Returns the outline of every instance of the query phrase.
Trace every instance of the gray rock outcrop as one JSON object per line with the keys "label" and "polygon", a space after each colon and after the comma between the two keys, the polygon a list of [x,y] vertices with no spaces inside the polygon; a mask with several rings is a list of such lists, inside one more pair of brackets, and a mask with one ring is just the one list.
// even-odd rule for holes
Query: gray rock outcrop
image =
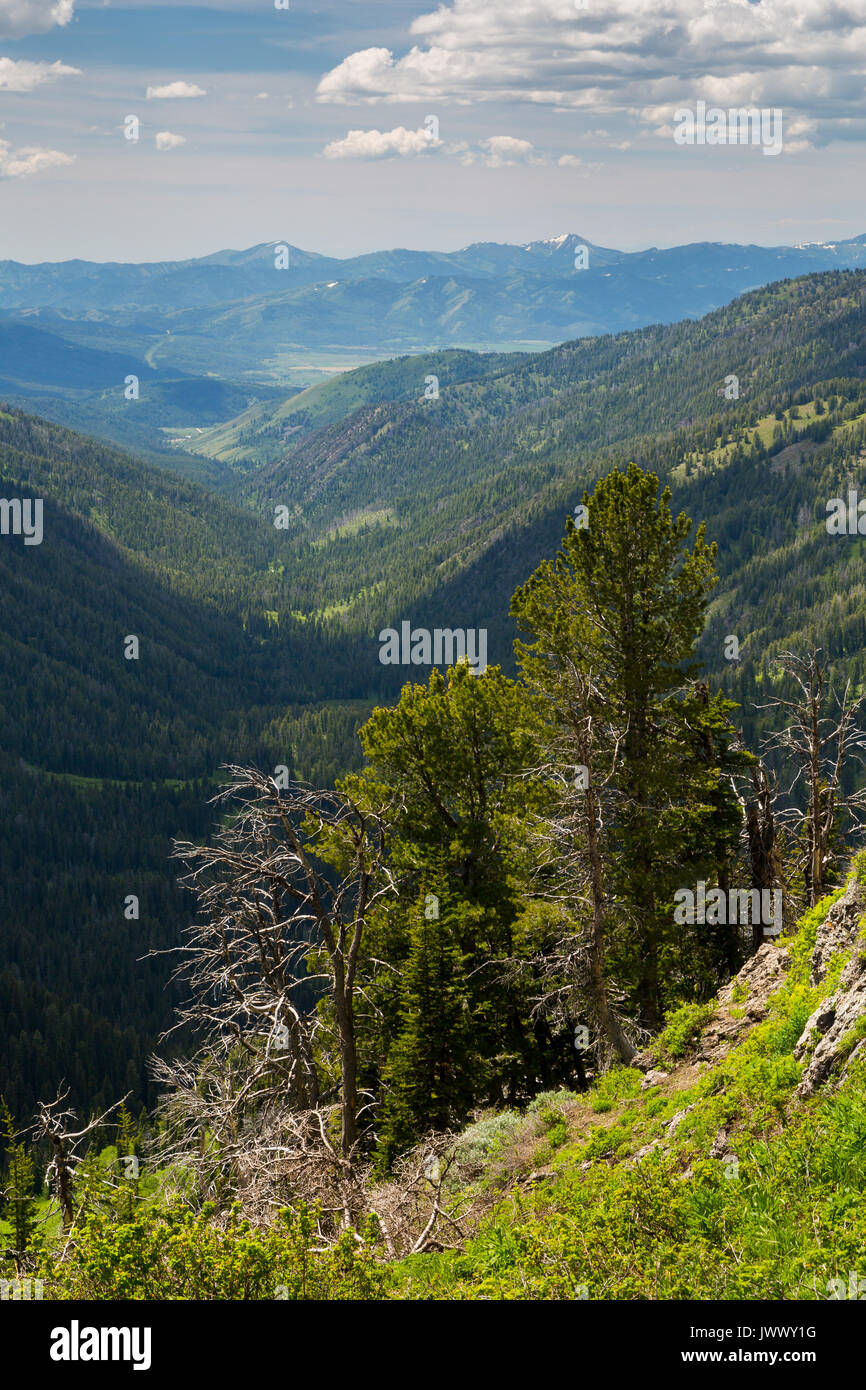
{"label": "gray rock outcrop", "polygon": [[842,972],[837,990],[819,1005],[807,1022],[793,1054],[799,1060],[809,1059],[796,1093],[800,1099],[808,1099],[832,1077],[841,1080],[853,1057],[864,1054],[865,1038],[857,1037],[866,1016],[866,942],[860,936],[861,919],[866,903],[862,887],[853,878],[844,894],[830,910],[824,922],[819,926],[811,963],[811,980],[814,986],[822,982],[834,957],[841,951],[854,951]]}

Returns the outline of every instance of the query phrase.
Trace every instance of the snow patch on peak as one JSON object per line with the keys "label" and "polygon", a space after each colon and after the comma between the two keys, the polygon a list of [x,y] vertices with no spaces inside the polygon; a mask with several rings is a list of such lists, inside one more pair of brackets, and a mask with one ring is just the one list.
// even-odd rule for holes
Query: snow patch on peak
{"label": "snow patch on peak", "polygon": [[575,234],[569,233],[564,233],[557,236],[544,239],[540,241],[536,240],[529,243],[523,244],[522,249],[528,251],[540,246],[554,246],[560,249],[564,244],[576,239]]}

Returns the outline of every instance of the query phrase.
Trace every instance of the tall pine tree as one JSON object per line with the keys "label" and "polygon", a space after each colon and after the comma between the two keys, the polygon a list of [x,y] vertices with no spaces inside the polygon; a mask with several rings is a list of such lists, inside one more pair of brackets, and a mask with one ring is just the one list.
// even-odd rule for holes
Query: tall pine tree
{"label": "tall pine tree", "polygon": [[[695,860],[724,857],[726,846],[735,844],[740,812],[730,782],[732,733],[721,739],[717,725],[726,713],[716,700],[706,703],[694,697],[695,650],[715,576],[715,547],[706,542],[704,525],[698,527],[691,550],[686,545],[693,523],[683,514],[671,515],[669,488],[660,493],[658,478],[633,464],[609,474],[583,500],[585,526],[568,519],[565,537],[554,561],[545,561],[513,597],[512,612],[535,641],[516,645],[528,681],[544,699],[549,718],[577,763],[586,762],[585,724],[589,718],[591,773],[600,801],[595,815],[604,828],[604,957],[607,973],[628,984],[642,1024],[653,1030],[659,1026],[667,994],[680,992],[688,946],[670,910],[675,888],[686,885]],[[713,734],[708,764],[706,736]]]}

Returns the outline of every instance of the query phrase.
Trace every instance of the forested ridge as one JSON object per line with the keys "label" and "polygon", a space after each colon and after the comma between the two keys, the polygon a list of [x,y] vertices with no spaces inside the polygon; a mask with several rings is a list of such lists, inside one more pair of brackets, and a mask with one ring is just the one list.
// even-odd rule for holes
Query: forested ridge
{"label": "forested ridge", "polygon": [[[77,1107],[102,1109],[129,1090],[133,1109],[157,1096],[144,1064],[180,997],[161,960],[141,957],[176,944],[191,912],[169,859],[172,840],[206,841],[216,813],[208,805],[226,763],[287,771],[323,789],[363,762],[356,732],[377,705],[380,730],[406,679],[428,674],[381,666],[378,633],[407,619],[423,627],[489,628],[489,663],[515,675],[513,594],[560,545],[564,522],[599,480],[633,461],[672,487],[671,507],[706,523],[719,575],[695,640],[710,681],[740,704],[729,716],[754,750],[773,717],[752,707],[778,688],[781,653],[819,646],[837,683],[851,676],[854,697],[864,690],[863,540],[826,533],[826,503],[857,483],[866,437],[864,274],[833,271],[757,291],[700,321],[573,343],[529,359],[463,362],[458,383],[443,368],[438,399],[405,398],[412,359],[376,371],[381,400],[359,405],[350,377],[342,388],[347,415],[302,427],[299,444],[261,462],[256,437],[248,459],[238,441],[225,497],[11,408],[0,415],[1,495],[45,498],[45,540],[38,548],[1,536],[2,911],[3,1095],[21,1118],[65,1076]],[[456,987],[443,1031],[457,1038],[465,1014],[491,1022],[454,1084],[473,1074],[488,1081],[423,1120],[436,1128],[489,1103],[527,1101],[536,1085],[574,1084],[573,1048],[531,1023],[528,1002],[490,1000],[483,973],[467,994]],[[360,1052],[364,1083],[393,1090],[376,1161],[384,1171],[419,1135],[412,1050],[420,1045],[405,1020],[424,1016],[419,1003],[389,992],[381,980],[385,1054]],[[483,921],[516,922],[523,889],[491,869],[494,898],[454,905],[466,929],[425,970],[461,971]],[[382,918],[383,951],[419,971],[429,946],[415,920],[429,893],[448,903],[437,849],[417,885],[411,915]],[[645,1013],[647,982],[631,981],[644,1027],[654,1027],[686,997],[707,1000],[725,976],[723,955],[676,965],[677,989]],[[411,862],[432,849],[415,812],[400,852]],[[496,856],[514,832],[513,809],[504,805]],[[128,634],[141,638],[139,660],[123,657]],[[623,937],[619,983],[635,965]],[[514,734],[503,724],[503,757],[516,757]],[[129,894],[140,899],[140,919],[123,917]],[[287,530],[273,525],[278,506],[290,509]],[[739,660],[725,657],[727,636],[738,637]],[[490,938],[484,948],[497,960],[507,944]],[[739,381],[736,400],[722,394],[731,374]]]}
{"label": "forested ridge", "polygon": [[[297,513],[297,543],[302,564],[310,546],[340,518],[354,518],[354,535],[336,537],[325,553],[315,550],[320,606],[348,603],[366,616],[370,594],[388,578],[388,591],[404,602],[436,603],[437,590],[412,558],[426,550],[451,603],[458,597],[461,576],[475,614],[492,592],[476,579],[489,552],[506,542],[512,552],[532,525],[548,525],[543,548],[548,551],[583,484],[622,459],[639,457],[666,479],[688,455],[788,404],[805,388],[847,379],[843,403],[858,399],[863,361],[864,276],[854,272],[811,277],[758,290],[700,321],[569,343],[489,378],[451,385],[442,377],[439,400],[423,400],[424,380],[420,374],[416,401],[366,406],[245,479],[240,490],[262,507],[290,500]],[[719,400],[727,377],[734,373],[740,383],[738,400]],[[539,545],[518,556],[525,571],[545,552]],[[488,602],[488,618],[501,606]],[[358,524],[369,514],[369,530]]]}

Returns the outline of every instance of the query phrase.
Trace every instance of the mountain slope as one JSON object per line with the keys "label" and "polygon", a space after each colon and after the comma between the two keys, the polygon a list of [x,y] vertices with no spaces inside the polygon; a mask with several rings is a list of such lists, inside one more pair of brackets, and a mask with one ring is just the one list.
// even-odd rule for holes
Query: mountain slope
{"label": "mountain slope", "polygon": [[[165,988],[164,962],[141,960],[148,950],[175,945],[190,910],[169,858],[174,837],[206,837],[215,815],[208,803],[223,765],[241,758],[326,782],[357,759],[354,735],[370,704],[352,705],[354,649],[315,624],[276,623],[269,610],[287,606],[294,591],[279,565],[279,535],[272,526],[204,491],[69,431],[14,413],[0,411],[0,499],[43,501],[42,544],[30,545],[13,533],[0,532],[0,910],[0,1092],[23,1117],[65,1077],[76,1105],[107,1105],[130,1089],[134,1106],[153,1096],[145,1065],[161,1030],[171,1025],[173,992]],[[344,697],[340,709],[324,705],[324,697],[337,689]],[[139,641],[138,659],[127,659],[130,636]]]}
{"label": "mountain slope", "polygon": [[231,421],[206,429],[179,435],[189,450],[224,463],[237,465],[242,473],[249,473],[251,465],[274,461],[285,454],[287,444],[293,447],[323,427],[338,424],[359,408],[394,401],[423,399],[428,391],[438,390],[440,381],[452,384],[514,370],[526,357],[521,354],[481,354],[452,349],[434,353],[395,359],[362,367],[311,387],[275,404],[272,400],[258,403]]}
{"label": "mountain slope", "polygon": [[[866,993],[864,989],[863,862],[849,883],[808,913],[792,938],[763,946],[709,1007],[686,1006],[668,1025],[641,1066],[607,1072],[586,1096],[561,1092],[538,1096],[526,1117],[513,1112],[487,1116],[457,1140],[455,1170],[467,1187],[462,1194],[456,1177],[445,1199],[491,1211],[462,1251],[411,1257],[397,1267],[393,1295],[402,1298],[624,1300],[640,1299],[811,1300],[850,1298],[851,1271],[862,1276],[866,1212],[861,1198],[866,1174]],[[808,1084],[835,1016],[849,1021],[818,1084]]]}
{"label": "mountain slope", "polygon": [[[705,243],[628,253],[599,246],[573,232],[526,244],[476,243],[455,252],[432,252],[395,249],[340,259],[301,250],[287,242],[269,242],[240,251],[226,250],[192,260],[156,263],[95,263],[75,261],[31,265],[0,260],[0,310],[47,308],[89,314],[118,309],[165,310],[169,307],[200,308],[272,294],[337,279],[341,284],[377,278],[410,285],[427,277],[493,281],[520,274],[566,279],[573,277],[576,247],[587,247],[590,272],[626,269],[646,281],[684,269],[689,276],[754,274],[756,282],[823,269],[849,268],[866,263],[866,235],[839,242],[767,247]],[[288,246],[288,264],[275,273],[275,248]]]}

